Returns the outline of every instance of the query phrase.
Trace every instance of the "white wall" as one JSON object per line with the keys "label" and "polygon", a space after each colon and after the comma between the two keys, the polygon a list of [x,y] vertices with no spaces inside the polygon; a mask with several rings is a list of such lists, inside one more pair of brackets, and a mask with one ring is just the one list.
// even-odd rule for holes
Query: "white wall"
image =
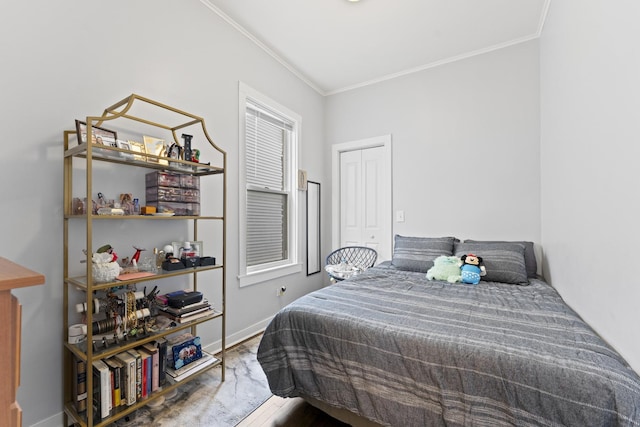
{"label": "white wall", "polygon": [[[640,237],[640,205],[637,191],[640,124],[638,117],[640,101],[640,59],[638,51],[640,4],[631,0],[612,2],[567,0],[552,2],[541,40],[541,156],[542,186],[542,240],[546,255],[549,279],[571,306],[626,358],[636,371],[640,371],[640,343],[637,332],[640,316],[637,304],[640,299],[640,281],[633,271]],[[613,267],[607,264],[618,258]]]}
{"label": "white wall", "polygon": [[[374,85],[328,97],[326,104],[326,145],[330,145],[391,133],[393,148],[393,210],[405,210],[405,223],[394,223],[394,234],[432,236],[453,235],[460,238],[493,239],[524,239],[540,242],[539,94],[538,43],[533,41]],[[325,166],[330,171],[331,166],[328,162]]]}
{"label": "white wall", "polygon": [[[18,399],[22,407],[25,427],[37,423],[57,425],[62,407],[62,311],[62,131],[74,127],[74,120],[102,113],[104,108],[132,93],[137,93],[204,117],[209,133],[228,154],[229,177],[228,200],[228,333],[230,342],[257,331],[280,308],[295,298],[319,287],[324,277],[319,274],[307,278],[304,272],[276,281],[240,289],[237,282],[238,234],[238,81],[242,81],[301,115],[303,124],[300,152],[300,167],[307,170],[310,178],[324,183],[323,156],[323,98],[198,1],[140,0],[133,2],[89,2],[78,0],[1,2],[0,51],[0,115],[2,119],[2,153],[0,157],[0,175],[3,181],[0,231],[3,241],[0,256],[22,263],[46,276],[46,285],[15,292],[23,305],[22,373]],[[287,293],[279,299],[275,291],[281,284],[288,287]],[[304,248],[304,222],[301,217],[301,247]],[[208,341],[218,339],[220,335],[208,334]],[[124,247],[122,255],[132,255]]]}

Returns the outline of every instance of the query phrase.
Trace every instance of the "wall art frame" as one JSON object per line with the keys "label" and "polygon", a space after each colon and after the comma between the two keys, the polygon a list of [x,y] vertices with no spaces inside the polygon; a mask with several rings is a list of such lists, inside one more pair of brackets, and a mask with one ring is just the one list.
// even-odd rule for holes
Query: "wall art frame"
{"label": "wall art frame", "polygon": [[306,226],[307,242],[307,276],[321,272],[322,259],[321,258],[321,183],[307,180],[306,203],[307,222]]}

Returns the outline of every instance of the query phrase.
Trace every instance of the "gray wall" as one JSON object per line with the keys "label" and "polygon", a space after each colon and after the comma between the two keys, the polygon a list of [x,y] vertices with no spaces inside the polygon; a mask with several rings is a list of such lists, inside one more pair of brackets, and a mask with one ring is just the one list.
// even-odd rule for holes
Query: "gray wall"
{"label": "gray wall", "polygon": [[[524,239],[540,242],[539,96],[538,43],[533,41],[374,85],[328,97],[326,104],[326,138],[327,150],[333,144],[386,134],[392,134],[393,158],[393,210],[405,210],[405,223],[394,223],[394,234],[425,236],[453,235],[459,238],[492,239]],[[330,172],[331,164],[327,161],[325,168]]]}
{"label": "gray wall", "polygon": [[[0,9],[3,23],[0,27],[0,114],[3,131],[1,165],[3,210],[0,214],[0,234],[3,240],[0,256],[22,263],[46,276],[46,285],[15,292],[23,305],[22,375],[18,398],[24,412],[23,425],[59,425],[62,406],[61,342],[65,336],[62,327],[62,131],[73,128],[75,119],[101,114],[104,108],[132,93],[137,93],[204,117],[209,133],[229,155],[228,242],[228,343],[244,338],[264,327],[267,320],[280,308],[292,300],[321,286],[323,275],[306,276],[303,272],[280,280],[239,289],[237,284],[238,234],[238,81],[242,81],[301,115],[303,119],[300,153],[300,167],[307,170],[311,179],[323,182],[323,98],[198,1],[140,0],[133,2],[89,2],[77,0],[48,1],[37,0],[24,2],[1,2]],[[276,297],[276,288],[285,284],[288,289],[283,297]],[[300,218],[301,247],[304,248],[304,221]],[[214,342],[220,335],[207,334],[203,341]],[[131,255],[127,247],[120,250],[121,255]],[[138,241],[145,242],[150,237],[141,234]]]}
{"label": "gray wall", "polygon": [[[552,3],[541,40],[541,160],[542,182],[542,242],[546,253],[548,277],[569,304],[626,358],[636,371],[640,371],[640,343],[637,332],[640,316],[637,303],[640,299],[640,280],[632,271],[638,249],[640,208],[637,191],[640,124],[638,117],[640,101],[640,62],[637,45],[640,33],[636,18],[640,15],[640,3],[629,1],[620,2],[567,0]],[[619,259],[620,268],[611,269],[608,264],[614,257]]]}

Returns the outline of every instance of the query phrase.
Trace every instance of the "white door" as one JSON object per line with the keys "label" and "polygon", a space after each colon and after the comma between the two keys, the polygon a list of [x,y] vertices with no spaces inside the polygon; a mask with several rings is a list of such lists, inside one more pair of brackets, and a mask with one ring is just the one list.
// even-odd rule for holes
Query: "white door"
{"label": "white door", "polygon": [[345,246],[366,246],[375,249],[378,253],[378,261],[391,259],[392,238],[391,233],[391,169],[390,146],[385,143],[390,141],[390,136],[338,145],[338,164],[333,166],[339,169],[337,190],[339,194],[338,212],[339,224],[335,224],[339,230],[338,239],[334,239],[334,248]]}
{"label": "white door", "polygon": [[342,152],[340,156],[340,235],[340,247],[349,246],[362,246],[362,218],[363,214],[362,203],[362,159],[361,150]]}

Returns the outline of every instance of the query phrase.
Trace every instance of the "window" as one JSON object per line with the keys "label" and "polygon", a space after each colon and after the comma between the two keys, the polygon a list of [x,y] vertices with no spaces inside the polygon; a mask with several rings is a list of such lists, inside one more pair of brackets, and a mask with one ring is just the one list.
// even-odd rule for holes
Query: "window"
{"label": "window", "polygon": [[247,285],[301,271],[301,267],[298,263],[297,222],[298,210],[295,180],[297,175],[297,146],[299,130],[301,121],[299,116],[245,85],[240,83],[240,175],[239,179],[241,191],[240,200],[240,286]]}

